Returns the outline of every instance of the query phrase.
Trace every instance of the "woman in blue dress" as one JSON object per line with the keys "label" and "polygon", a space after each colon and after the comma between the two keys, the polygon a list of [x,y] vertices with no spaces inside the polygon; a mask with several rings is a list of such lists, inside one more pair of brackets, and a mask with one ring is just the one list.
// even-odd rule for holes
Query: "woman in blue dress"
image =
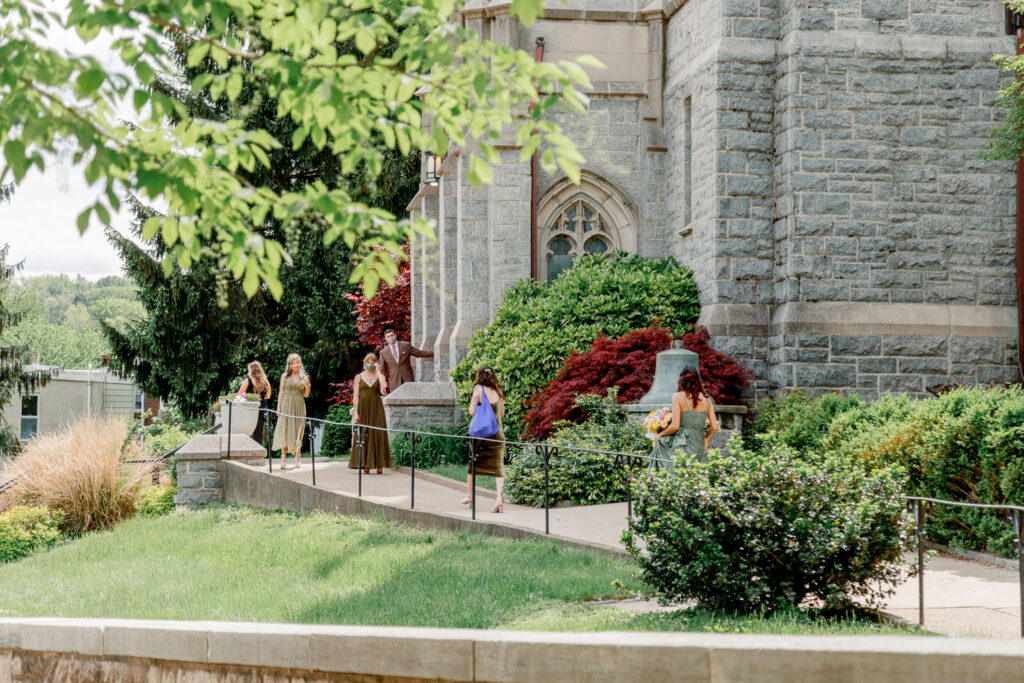
{"label": "woman in blue dress", "polygon": [[679,455],[687,454],[694,455],[701,461],[707,461],[705,452],[708,438],[718,430],[719,426],[712,401],[705,391],[697,368],[688,365],[680,374],[678,382],[679,391],[672,396],[672,422],[660,433],[655,441],[652,455],[661,462],[651,462],[674,473],[674,459]]}

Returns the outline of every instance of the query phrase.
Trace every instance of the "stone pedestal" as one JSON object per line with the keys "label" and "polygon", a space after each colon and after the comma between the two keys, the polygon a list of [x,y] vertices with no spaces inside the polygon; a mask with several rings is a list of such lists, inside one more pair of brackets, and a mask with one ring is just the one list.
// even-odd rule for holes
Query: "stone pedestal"
{"label": "stone pedestal", "polygon": [[463,419],[461,409],[458,404],[456,390],[453,384],[438,382],[410,382],[402,385],[397,390],[383,398],[388,426],[393,429],[428,429],[432,427],[451,427],[457,425]]}
{"label": "stone pedestal", "polygon": [[[744,417],[748,412],[747,406],[716,405],[715,410],[719,423],[719,431],[712,436],[709,443],[709,448],[718,448],[726,452],[728,443],[733,434],[739,434],[742,430]],[[671,407],[671,402],[664,404],[624,404],[620,406],[630,417],[640,423],[653,410],[665,407]]]}
{"label": "stone pedestal", "polygon": [[[174,499],[176,504],[194,507],[223,499],[223,492],[220,474],[220,461],[228,456],[228,435],[209,434],[196,436],[182,447],[176,455],[178,491]],[[231,434],[230,445],[230,459],[262,466],[267,455],[265,449],[245,434]]]}

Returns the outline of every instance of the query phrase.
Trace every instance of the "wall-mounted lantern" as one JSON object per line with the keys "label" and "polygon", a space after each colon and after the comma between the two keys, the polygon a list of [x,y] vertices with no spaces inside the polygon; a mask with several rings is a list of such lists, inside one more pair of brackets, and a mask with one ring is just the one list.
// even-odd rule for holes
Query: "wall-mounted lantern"
{"label": "wall-mounted lantern", "polygon": [[442,158],[430,152],[426,152],[425,157],[425,172],[424,183],[430,186],[438,186],[440,181],[438,173]]}

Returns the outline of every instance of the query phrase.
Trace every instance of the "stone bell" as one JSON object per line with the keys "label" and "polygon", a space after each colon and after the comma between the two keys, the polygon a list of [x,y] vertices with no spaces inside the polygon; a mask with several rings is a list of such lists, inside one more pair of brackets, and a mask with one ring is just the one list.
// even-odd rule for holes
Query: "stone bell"
{"label": "stone bell", "polygon": [[662,407],[672,407],[672,395],[678,391],[678,378],[684,367],[690,366],[699,369],[699,358],[695,352],[683,348],[683,340],[673,338],[670,348],[659,353],[656,358],[656,366],[654,379],[650,391],[642,397],[637,405],[650,409],[656,409]]}

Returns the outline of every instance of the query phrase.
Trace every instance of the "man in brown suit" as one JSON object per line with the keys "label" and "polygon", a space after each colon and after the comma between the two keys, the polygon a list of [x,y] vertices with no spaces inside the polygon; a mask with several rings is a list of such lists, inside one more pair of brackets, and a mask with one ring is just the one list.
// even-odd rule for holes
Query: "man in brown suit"
{"label": "man in brown suit", "polygon": [[408,342],[397,340],[397,336],[394,330],[389,328],[384,333],[386,343],[378,355],[381,367],[387,378],[389,392],[393,392],[404,383],[416,381],[411,363],[411,357],[432,358],[433,352],[420,350]]}

